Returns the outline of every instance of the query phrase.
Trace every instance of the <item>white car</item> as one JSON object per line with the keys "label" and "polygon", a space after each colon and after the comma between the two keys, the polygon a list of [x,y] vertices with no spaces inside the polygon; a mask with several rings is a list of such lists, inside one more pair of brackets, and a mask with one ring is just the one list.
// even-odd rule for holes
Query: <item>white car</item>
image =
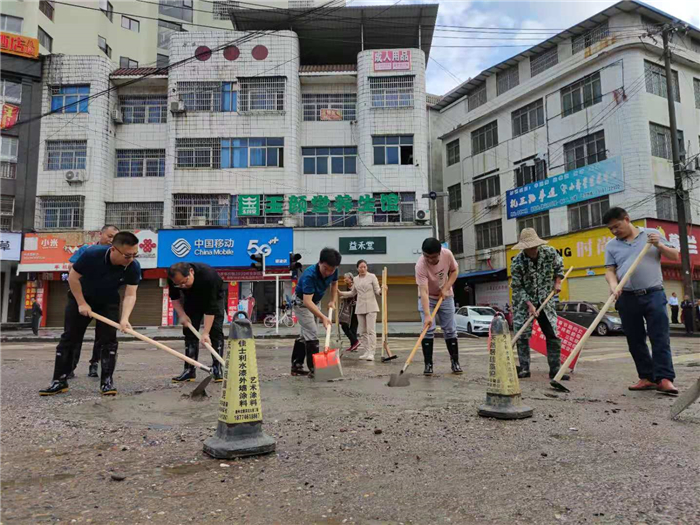
{"label": "white car", "polygon": [[491,322],[496,315],[496,311],[490,307],[472,306],[466,306],[461,308],[456,312],[455,317],[457,332],[465,332],[474,334],[481,333],[488,333]]}

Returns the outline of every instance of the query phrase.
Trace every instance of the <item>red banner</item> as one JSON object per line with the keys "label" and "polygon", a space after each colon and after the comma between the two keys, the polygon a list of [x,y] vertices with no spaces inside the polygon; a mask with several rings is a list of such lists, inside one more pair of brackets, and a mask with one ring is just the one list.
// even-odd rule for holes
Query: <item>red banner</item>
{"label": "red banner", "polygon": [[15,125],[19,117],[20,107],[12,104],[4,103],[2,107],[2,113],[0,119],[0,129],[8,129]]}
{"label": "red banner", "polygon": [[172,326],[174,322],[173,307],[172,302],[169,297],[169,287],[165,286],[163,289],[162,313],[162,317],[161,326]]}
{"label": "red banner", "polygon": [[239,284],[236,280],[235,282],[228,282],[228,301],[227,308],[228,316],[229,320],[233,320],[235,313],[238,309],[239,299]]}
{"label": "red banner", "polygon": [[[29,281],[26,283],[25,296],[25,310],[31,311],[34,301],[36,300],[44,313],[41,319],[40,326],[45,327],[46,325],[47,313],[48,286],[45,285],[43,281]],[[31,317],[31,312],[28,313]]]}
{"label": "red banner", "polygon": [[[557,324],[558,335],[561,340],[561,362],[563,363],[572,352],[587,329],[562,317],[558,317]],[[530,348],[543,355],[547,356],[546,345],[546,339],[536,319],[533,324],[532,335],[529,342]],[[573,370],[578,360],[578,355],[571,364],[570,369]]]}

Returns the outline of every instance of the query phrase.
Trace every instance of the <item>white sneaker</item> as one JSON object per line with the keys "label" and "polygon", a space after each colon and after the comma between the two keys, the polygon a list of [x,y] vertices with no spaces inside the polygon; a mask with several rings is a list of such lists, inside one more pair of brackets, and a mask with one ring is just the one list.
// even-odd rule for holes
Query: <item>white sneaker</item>
{"label": "white sneaker", "polygon": [[370,352],[366,351],[365,352],[361,354],[358,358],[358,360],[365,360],[369,357],[369,353]]}
{"label": "white sneaker", "polygon": [[369,354],[365,359],[367,361],[374,361],[375,359],[373,354]]}

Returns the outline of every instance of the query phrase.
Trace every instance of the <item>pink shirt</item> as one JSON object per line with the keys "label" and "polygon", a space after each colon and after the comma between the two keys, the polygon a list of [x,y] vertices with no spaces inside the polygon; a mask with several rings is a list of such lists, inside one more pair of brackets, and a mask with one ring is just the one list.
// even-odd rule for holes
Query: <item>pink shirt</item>
{"label": "pink shirt", "polygon": [[[422,255],[416,264],[415,271],[416,282],[418,286],[427,284],[430,297],[438,298],[440,294],[440,290],[448,280],[450,273],[458,271],[458,265],[452,252],[448,249],[442,248],[438,264],[434,265],[429,264]],[[453,292],[451,288],[445,296],[452,296]]]}

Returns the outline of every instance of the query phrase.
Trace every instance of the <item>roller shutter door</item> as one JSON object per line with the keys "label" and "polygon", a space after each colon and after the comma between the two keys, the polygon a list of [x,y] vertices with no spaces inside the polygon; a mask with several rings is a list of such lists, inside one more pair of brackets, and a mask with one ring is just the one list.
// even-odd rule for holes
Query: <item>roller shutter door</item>
{"label": "roller shutter door", "polygon": [[590,276],[574,278],[569,278],[569,301],[585,301],[594,303],[599,302],[606,302],[610,295],[609,287],[603,275]]}
{"label": "roller shutter door", "polygon": [[68,282],[58,281],[47,281],[44,285],[48,284],[49,288],[46,327],[64,327],[64,317],[67,300],[67,295],[69,288]]}
{"label": "roller shutter door", "polygon": [[[417,310],[418,299],[417,292],[417,287],[414,283],[413,285],[393,284],[389,284],[389,322],[399,322],[420,321],[420,316]],[[329,298],[328,292],[321,301],[321,310],[327,315]],[[377,317],[377,323],[382,323],[381,302],[381,298],[378,296],[377,301],[380,307],[380,311]],[[346,286],[342,285],[339,290],[345,290]]]}
{"label": "roller shutter door", "polygon": [[[133,310],[130,319],[132,326],[160,326],[162,318],[162,288],[160,288],[158,279],[151,279],[149,280],[142,280],[139,284],[137,292],[137,299]],[[123,298],[125,287],[120,287],[120,296]]]}

